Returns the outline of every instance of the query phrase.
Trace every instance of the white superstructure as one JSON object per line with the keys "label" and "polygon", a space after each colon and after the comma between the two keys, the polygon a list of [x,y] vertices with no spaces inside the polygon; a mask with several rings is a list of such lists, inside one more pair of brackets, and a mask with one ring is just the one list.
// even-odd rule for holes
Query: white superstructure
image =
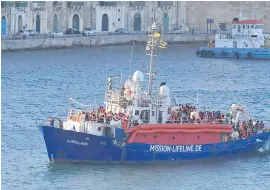
{"label": "white superstructure", "polygon": [[241,20],[235,19],[232,23],[232,25],[231,32],[226,32],[220,31],[216,34],[215,39],[215,47],[222,48],[260,48],[266,44],[266,40],[264,35],[263,34],[263,21],[259,20]]}

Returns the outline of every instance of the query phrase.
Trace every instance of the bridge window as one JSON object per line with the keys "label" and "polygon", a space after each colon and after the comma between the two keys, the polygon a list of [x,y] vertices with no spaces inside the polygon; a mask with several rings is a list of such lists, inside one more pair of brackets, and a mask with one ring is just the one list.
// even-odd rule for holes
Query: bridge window
{"label": "bridge window", "polygon": [[255,25],[255,29],[259,29],[259,25]]}
{"label": "bridge window", "polygon": [[152,116],[154,116],[155,115],[155,111],[152,111]]}
{"label": "bridge window", "polygon": [[251,29],[254,29],[254,25],[251,25]]}
{"label": "bridge window", "polygon": [[249,29],[249,25],[246,25],[246,29]]}
{"label": "bridge window", "polygon": [[245,25],[243,25],[243,29],[245,29]]}
{"label": "bridge window", "polygon": [[236,25],[233,25],[233,29],[236,29]]}
{"label": "bridge window", "polygon": [[139,115],[139,110],[135,110],[135,115]]}

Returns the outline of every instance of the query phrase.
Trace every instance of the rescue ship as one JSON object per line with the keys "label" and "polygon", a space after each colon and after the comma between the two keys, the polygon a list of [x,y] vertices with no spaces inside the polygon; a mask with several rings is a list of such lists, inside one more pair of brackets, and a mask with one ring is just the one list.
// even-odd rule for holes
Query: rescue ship
{"label": "rescue ship", "polygon": [[216,34],[214,39],[210,41],[206,47],[201,47],[197,50],[196,55],[200,57],[215,58],[224,58],[247,59],[270,59],[270,42],[269,35],[263,34],[263,28],[264,22],[261,20],[239,20],[238,18],[234,18],[231,25],[232,25],[231,31],[229,31],[225,28],[220,29]]}
{"label": "rescue ship", "polygon": [[[166,42],[162,41],[160,35],[156,31],[156,24],[153,23],[146,47],[146,55],[150,56],[150,61],[149,72],[145,74],[138,70],[119,87],[119,81],[114,81],[114,77],[107,77],[107,81],[105,93],[105,103],[104,108],[100,106],[93,110],[93,105],[84,105],[73,99],[69,99],[75,105],[85,109],[69,109],[67,119],[63,122],[59,119],[51,117],[50,119],[43,122],[40,126],[46,145],[49,160],[55,162],[61,161],[92,162],[137,162],[164,161],[194,159],[199,159],[256,151],[265,151],[269,150],[270,140],[270,133],[267,127],[262,123],[256,124],[251,127],[250,122],[244,124],[246,113],[245,107],[239,104],[233,104],[231,105],[229,114],[223,114],[219,111],[214,112],[198,110],[201,109],[190,104],[179,104],[170,94],[169,88],[166,84],[166,82],[162,82],[157,89],[153,90],[154,66],[154,60],[157,55],[157,49],[166,47]],[[147,92],[143,92],[144,74],[148,75],[148,87]]]}

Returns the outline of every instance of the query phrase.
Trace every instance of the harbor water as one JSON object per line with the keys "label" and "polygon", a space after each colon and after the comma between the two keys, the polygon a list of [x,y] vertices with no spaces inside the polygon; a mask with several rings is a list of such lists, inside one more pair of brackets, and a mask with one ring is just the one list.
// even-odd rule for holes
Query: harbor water
{"label": "harbor water", "polygon": [[[63,120],[67,115],[70,97],[84,104],[103,103],[107,70],[109,75],[122,74],[123,81],[128,77],[129,67],[131,76],[137,70],[144,71],[148,69],[148,57],[144,56],[145,46],[135,43],[131,68],[130,63],[131,46],[129,45],[41,51],[2,53],[2,189],[91,189],[95,190],[112,189],[178,190],[193,189],[209,190],[226,189],[266,190],[270,189],[270,153],[259,153],[199,161],[190,161],[163,163],[101,164],[76,164],[66,163],[58,164],[49,162],[44,141],[38,126],[43,120],[51,116],[60,116]],[[210,59],[196,57],[195,53],[200,44],[175,44],[166,49],[161,51],[154,67],[159,77],[155,82],[154,92],[161,82],[166,82],[170,89],[171,95],[175,97],[179,103],[194,103],[206,110],[228,111],[231,103],[243,103],[248,109],[251,117],[257,120],[263,120],[270,126],[270,60],[262,60]],[[197,93],[200,98],[196,103]],[[118,81],[122,81],[120,76]]]}

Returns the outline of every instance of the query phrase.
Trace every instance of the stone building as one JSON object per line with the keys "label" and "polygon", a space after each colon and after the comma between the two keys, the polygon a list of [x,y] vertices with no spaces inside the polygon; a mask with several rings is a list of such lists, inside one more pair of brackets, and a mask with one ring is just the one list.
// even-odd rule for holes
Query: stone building
{"label": "stone building", "polygon": [[64,30],[68,28],[75,28],[81,30],[84,28],[95,28],[97,32],[107,31],[112,32],[119,28],[126,28],[132,31],[149,31],[153,18],[156,22],[158,30],[166,32],[176,28],[188,29],[193,26],[196,30],[200,28],[206,29],[206,19],[214,19],[214,23],[212,24],[212,28],[217,28],[220,23],[230,23],[234,17],[239,17],[243,19],[259,19],[264,20],[266,30],[270,31],[270,2],[249,2],[235,2],[218,1],[214,2],[178,1],[121,1],[117,2],[113,1],[15,1],[1,1],[2,35],[11,35],[23,29],[33,29],[41,33],[47,33],[53,31]]}
{"label": "stone building", "polygon": [[243,20],[248,19],[255,19],[264,21],[264,30],[270,32],[270,1],[214,1],[196,2],[190,1],[186,1],[186,5],[187,25],[193,26],[196,28],[206,28],[207,26],[206,19],[209,18],[214,19],[213,28],[218,28],[219,23],[231,23],[234,17],[237,17]]}

